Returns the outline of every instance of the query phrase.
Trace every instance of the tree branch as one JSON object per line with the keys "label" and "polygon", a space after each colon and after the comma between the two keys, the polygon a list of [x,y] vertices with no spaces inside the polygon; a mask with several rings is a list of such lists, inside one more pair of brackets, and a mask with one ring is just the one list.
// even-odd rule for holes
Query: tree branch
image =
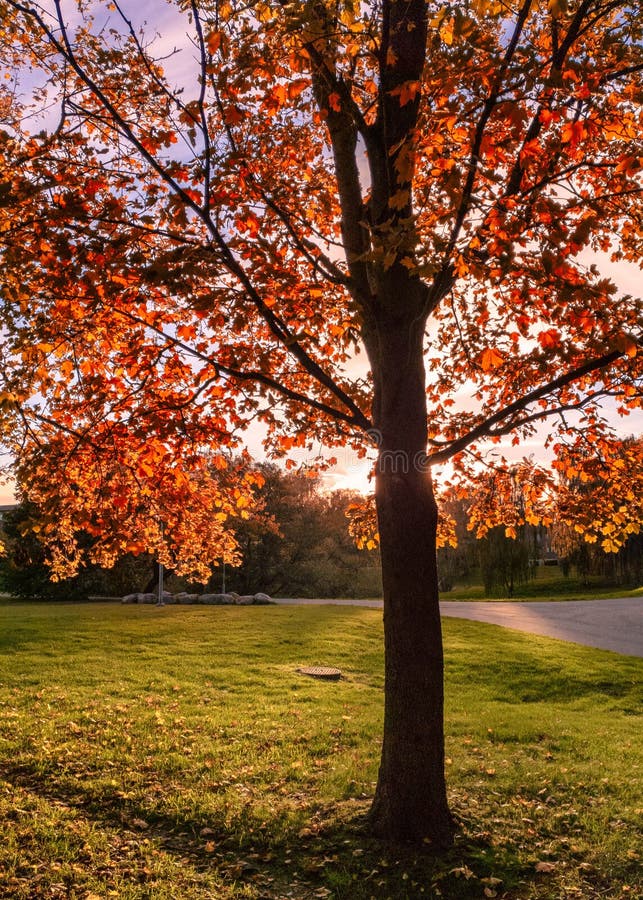
{"label": "tree branch", "polygon": [[486,101],[476,127],[468,167],[467,176],[451,233],[444,255],[443,269],[451,257],[467,214],[469,210],[480,160],[480,151],[486,127],[496,105],[507,70],[512,60],[531,8],[532,0],[524,0],[516,21],[512,36],[497,74],[494,84]]}
{"label": "tree branch", "polygon": [[201,131],[203,136],[204,158],[204,185],[203,206],[204,210],[209,210],[210,206],[211,154],[211,145],[206,112],[204,103],[206,94],[207,76],[207,56],[204,36],[198,8],[194,0],[191,0],[191,8],[198,39],[198,45],[200,56],[201,79],[199,94],[197,101],[201,123]]}
{"label": "tree branch", "polygon": [[351,412],[345,412],[287,387],[261,371],[236,369],[222,363],[171,335],[139,316],[121,309],[113,308],[114,312],[153,331],[173,346],[200,360],[212,368],[217,375],[223,374],[240,381],[253,381],[264,385],[276,391],[285,398],[312,408],[330,417],[364,430],[371,428],[371,423],[351,399],[347,397],[347,406]]}
{"label": "tree branch", "polygon": [[236,258],[207,210],[193,200],[150,152],[145,149],[130,123],[124,119],[110,100],[77,60],[66,29],[61,6],[61,0],[54,0],[58,24],[62,38],[62,43],[35,8],[10,0],[13,7],[37,22],[52,45],[69,63],[78,76],[109,115],[114,128],[134,147],[140,156],[180,200],[185,207],[193,211],[206,227],[221,254],[223,263],[245,288],[248,299],[255,307],[275,337],[312,377],[350,410],[354,418],[348,418],[359,427],[368,427],[368,420],[348,396],[303,347],[287,325],[266,304],[243,267]]}
{"label": "tree branch", "polygon": [[[580,366],[537,388],[483,420],[476,427],[453,441],[446,448],[427,454],[427,465],[433,465],[445,462],[477,440],[493,435],[493,428],[504,420],[525,409],[531,404],[589,374],[606,368],[625,354],[618,349],[600,357],[587,361]],[[544,409],[541,415],[534,414],[529,420],[534,421],[552,413]],[[514,423],[510,430],[519,426]]]}

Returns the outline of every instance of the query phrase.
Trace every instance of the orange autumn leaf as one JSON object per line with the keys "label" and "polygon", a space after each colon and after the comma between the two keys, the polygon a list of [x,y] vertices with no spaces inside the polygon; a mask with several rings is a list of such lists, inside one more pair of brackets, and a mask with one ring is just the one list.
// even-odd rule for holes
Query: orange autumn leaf
{"label": "orange autumn leaf", "polygon": [[480,366],[484,372],[489,372],[501,366],[504,362],[504,356],[497,348],[491,347],[484,350],[480,357]]}
{"label": "orange autumn leaf", "polygon": [[395,96],[399,98],[400,106],[404,106],[415,99],[421,87],[421,83],[417,80],[404,82],[396,87],[390,92],[391,96]]}
{"label": "orange autumn leaf", "polygon": [[556,329],[549,329],[538,333],[538,340],[543,349],[551,349],[557,347],[561,341],[561,333]]}
{"label": "orange autumn leaf", "polygon": [[208,33],[205,40],[208,52],[212,55],[216,54],[221,45],[223,35],[221,31],[214,30]]}
{"label": "orange autumn leaf", "polygon": [[632,359],[636,357],[638,352],[638,344],[630,335],[619,335],[615,341],[616,347]]}

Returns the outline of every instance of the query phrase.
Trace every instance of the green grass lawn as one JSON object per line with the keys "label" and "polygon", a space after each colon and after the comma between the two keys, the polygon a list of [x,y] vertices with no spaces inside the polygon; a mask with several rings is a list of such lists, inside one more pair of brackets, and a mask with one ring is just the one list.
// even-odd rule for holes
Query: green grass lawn
{"label": "green grass lawn", "polygon": [[441,599],[450,600],[550,601],[605,599],[616,597],[643,597],[643,587],[625,587],[606,584],[605,580],[597,576],[580,577],[575,575],[567,578],[563,576],[559,567],[536,567],[534,578],[515,586],[514,595],[510,598],[499,593],[494,597],[487,597],[479,578],[474,577],[466,583],[456,585],[452,590],[441,592]]}
{"label": "green grass lawn", "polygon": [[[15,898],[177,898],[274,898],[488,898],[617,898],[641,896],[636,822],[640,814],[640,660],[452,618],[445,622],[447,697],[447,759],[451,802],[461,827],[456,845],[446,858],[435,858],[430,851],[384,845],[368,838],[361,826],[377,776],[382,710],[382,615],[378,610],[330,607],[180,607],[19,604],[0,605],[0,896]],[[336,665],[345,675],[338,683],[320,682],[297,673],[304,664]]]}

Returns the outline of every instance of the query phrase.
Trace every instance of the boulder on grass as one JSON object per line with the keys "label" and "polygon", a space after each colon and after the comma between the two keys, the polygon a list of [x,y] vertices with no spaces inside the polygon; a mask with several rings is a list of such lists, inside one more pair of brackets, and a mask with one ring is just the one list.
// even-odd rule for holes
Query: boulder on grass
{"label": "boulder on grass", "polygon": [[250,595],[244,595],[242,596],[237,596],[234,602],[237,605],[254,605],[254,596]]}
{"label": "boulder on grass", "polygon": [[121,602],[124,604],[133,604],[138,602],[138,593],[134,593],[123,596]]}
{"label": "boulder on grass", "polygon": [[200,595],[197,602],[207,605],[230,605],[234,603],[232,595],[225,593],[220,593],[218,594],[206,594]]}
{"label": "boulder on grass", "polygon": [[273,602],[270,596],[263,592],[259,592],[254,595],[254,603],[257,605],[265,605],[272,604]]}

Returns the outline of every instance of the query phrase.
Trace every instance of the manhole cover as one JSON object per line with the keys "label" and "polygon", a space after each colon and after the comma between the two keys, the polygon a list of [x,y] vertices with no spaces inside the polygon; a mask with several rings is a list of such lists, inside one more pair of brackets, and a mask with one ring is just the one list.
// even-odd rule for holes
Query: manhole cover
{"label": "manhole cover", "polygon": [[339,669],[331,667],[314,666],[300,667],[299,672],[316,678],[335,681],[341,679],[341,672]]}

